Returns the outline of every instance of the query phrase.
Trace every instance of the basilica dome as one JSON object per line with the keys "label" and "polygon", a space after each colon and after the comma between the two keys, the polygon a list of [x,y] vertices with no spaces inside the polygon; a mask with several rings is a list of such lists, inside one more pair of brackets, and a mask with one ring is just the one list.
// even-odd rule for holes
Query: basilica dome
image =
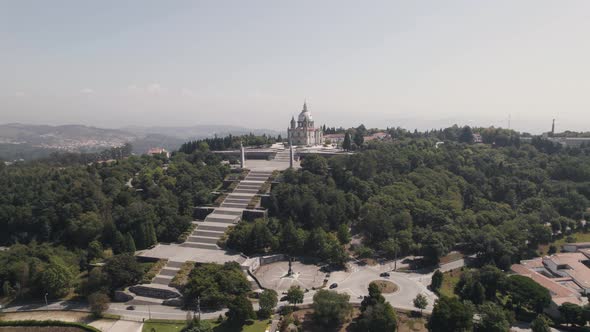
{"label": "basilica dome", "polygon": [[310,122],[313,120],[311,113],[307,108],[306,103],[304,103],[303,108],[303,109],[299,115],[298,117],[298,121],[301,122],[305,121]]}

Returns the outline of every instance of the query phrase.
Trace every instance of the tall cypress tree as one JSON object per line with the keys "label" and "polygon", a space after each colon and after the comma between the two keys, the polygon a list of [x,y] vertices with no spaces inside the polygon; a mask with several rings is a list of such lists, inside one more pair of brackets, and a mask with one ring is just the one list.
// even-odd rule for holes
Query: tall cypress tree
{"label": "tall cypress tree", "polygon": [[112,246],[115,254],[119,254],[125,252],[126,252],[127,246],[125,237],[123,236],[121,232],[117,230],[115,233]]}
{"label": "tall cypress tree", "polygon": [[137,239],[136,245],[140,250],[143,249],[147,248],[149,241],[147,232],[146,228],[146,224],[142,223],[137,223],[136,226],[135,238]]}
{"label": "tall cypress tree", "polygon": [[130,233],[126,233],[125,240],[125,252],[134,253],[135,253],[136,249],[135,241]]}
{"label": "tall cypress tree", "polygon": [[347,151],[351,150],[351,138],[349,133],[346,133],[344,139],[342,146],[343,149]]}
{"label": "tall cypress tree", "polygon": [[149,247],[157,243],[157,238],[155,228],[153,224],[154,223],[150,221],[147,226],[147,237],[148,235],[147,247]]}

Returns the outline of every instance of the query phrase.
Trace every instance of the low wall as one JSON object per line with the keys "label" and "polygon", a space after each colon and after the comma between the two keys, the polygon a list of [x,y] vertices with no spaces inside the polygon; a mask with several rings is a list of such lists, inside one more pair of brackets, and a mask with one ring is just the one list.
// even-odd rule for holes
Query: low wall
{"label": "low wall", "polygon": [[[246,149],[245,152],[246,162],[248,159],[267,160],[271,160],[276,155],[277,151],[272,150],[250,151]],[[241,154],[240,150],[233,150],[231,151],[210,151],[215,154],[220,155],[226,158],[232,157],[240,159]]]}
{"label": "low wall", "polygon": [[265,219],[269,216],[267,210],[250,210],[246,209],[248,210],[243,210],[242,215],[242,220],[247,221],[253,221],[257,219]]}
{"label": "low wall", "polygon": [[151,297],[161,299],[168,299],[175,298],[181,296],[181,294],[177,292],[170,290],[164,289],[154,288],[138,285],[137,286],[133,286],[128,289],[135,294],[140,296]]}
{"label": "low wall", "polygon": [[261,199],[261,203],[260,206],[267,209],[270,208],[272,202],[271,201],[271,196],[268,194],[263,194],[265,195],[260,195]]}
{"label": "low wall", "polygon": [[278,255],[274,255],[259,257],[260,261],[260,266],[269,264],[280,261],[286,261],[287,259],[286,255],[282,254],[276,254]]}
{"label": "low wall", "polygon": [[215,208],[213,207],[195,207],[193,211],[193,218],[197,219],[198,220],[204,220],[209,214],[213,212]]}

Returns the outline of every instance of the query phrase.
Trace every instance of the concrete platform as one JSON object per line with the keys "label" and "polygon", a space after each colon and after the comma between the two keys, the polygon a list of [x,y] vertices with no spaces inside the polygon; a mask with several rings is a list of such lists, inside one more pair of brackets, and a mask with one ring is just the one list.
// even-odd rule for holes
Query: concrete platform
{"label": "concrete platform", "polygon": [[[137,256],[140,257],[145,257],[161,259],[167,259],[175,261],[193,261],[199,263],[203,263],[216,262],[222,264],[226,262],[238,260],[241,256],[237,253],[227,252],[223,250],[219,250],[216,245],[210,246],[208,249],[196,247],[184,246],[184,244],[191,244],[189,243],[185,243],[182,245],[173,244],[167,245],[160,244],[151,249],[140,252]],[[216,249],[211,250],[212,247]]]}
{"label": "concrete platform", "polygon": [[220,248],[216,245],[212,244],[208,244],[191,242],[186,242],[181,245],[183,247],[198,249],[204,249],[213,251],[214,250],[220,250]]}

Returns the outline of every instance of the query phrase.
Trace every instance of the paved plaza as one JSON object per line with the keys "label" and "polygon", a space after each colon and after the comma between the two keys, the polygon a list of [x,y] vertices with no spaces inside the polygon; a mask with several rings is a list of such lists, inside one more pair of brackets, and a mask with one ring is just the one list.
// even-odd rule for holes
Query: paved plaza
{"label": "paved plaza", "polygon": [[310,289],[322,286],[325,278],[326,274],[320,271],[320,267],[312,264],[304,264],[300,262],[293,262],[292,264],[293,276],[288,276],[288,261],[281,261],[262,266],[257,270],[255,274],[263,287],[273,289],[279,293],[281,293],[287,290],[292,286],[299,286],[304,289]]}

